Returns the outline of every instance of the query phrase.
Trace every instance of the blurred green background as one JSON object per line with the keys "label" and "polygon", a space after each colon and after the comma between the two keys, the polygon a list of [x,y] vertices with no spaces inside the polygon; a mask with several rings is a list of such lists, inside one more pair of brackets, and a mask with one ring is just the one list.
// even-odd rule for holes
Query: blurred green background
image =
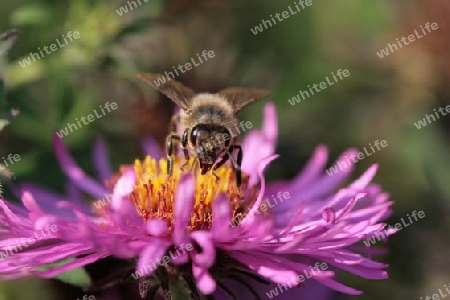
{"label": "blurred green background", "polygon": [[[450,186],[447,182],[449,173],[450,116],[444,117],[418,130],[413,124],[440,107],[450,104],[450,62],[448,55],[450,48],[450,6],[447,0],[405,1],[313,0],[313,5],[256,35],[249,30],[274,13],[285,11],[294,1],[149,0],[121,16],[116,12],[127,1],[49,0],[0,1],[0,33],[16,28],[21,32],[17,41],[0,64],[0,74],[7,87],[7,102],[0,104],[7,110],[18,108],[22,112],[1,134],[0,155],[19,154],[21,159],[10,168],[18,180],[32,180],[53,189],[63,191],[64,179],[55,159],[51,145],[52,133],[107,102],[118,102],[118,109],[68,135],[64,140],[84,170],[94,173],[90,156],[93,140],[102,135],[107,141],[114,168],[140,157],[140,138],[150,135],[162,143],[167,132],[174,105],[133,76],[136,71],[157,72],[172,71],[172,66],[188,62],[203,50],[214,50],[215,57],[176,78],[198,91],[216,91],[229,86],[265,87],[272,91],[267,101],[275,101],[279,115],[279,139],[277,151],[281,156],[267,171],[269,179],[292,178],[305,163],[317,145],[323,143],[329,147],[332,161],[344,150],[353,147],[361,149],[378,139],[387,141],[389,146],[357,163],[355,176],[374,163],[381,164],[376,179],[395,201],[394,214],[388,223],[393,224],[414,210],[425,210],[425,218],[394,235],[385,246],[391,254],[380,259],[389,263],[390,279],[382,281],[371,281],[340,273],[342,282],[366,291],[359,299],[415,299],[432,294],[450,282],[449,229]],[[53,282],[37,280],[0,282],[0,300],[59,299],[65,294],[70,299],[83,295],[79,290]],[[408,35],[427,22],[438,22],[439,29],[382,59],[375,54],[397,38]],[[309,85],[320,82],[338,69],[349,69],[351,76],[293,106],[287,101]],[[80,38],[23,68],[19,62],[38,49],[54,43],[69,31],[80,33]],[[264,100],[244,109],[239,118],[260,124]],[[356,299],[342,295],[342,299]]]}

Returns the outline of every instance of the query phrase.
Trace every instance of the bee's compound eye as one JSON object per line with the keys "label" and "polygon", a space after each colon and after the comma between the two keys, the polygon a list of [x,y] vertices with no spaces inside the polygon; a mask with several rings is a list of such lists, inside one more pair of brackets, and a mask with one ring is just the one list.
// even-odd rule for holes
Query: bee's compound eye
{"label": "bee's compound eye", "polygon": [[198,134],[200,129],[198,126],[195,126],[191,132],[190,139],[191,140],[191,144],[195,146],[196,145],[197,137]]}

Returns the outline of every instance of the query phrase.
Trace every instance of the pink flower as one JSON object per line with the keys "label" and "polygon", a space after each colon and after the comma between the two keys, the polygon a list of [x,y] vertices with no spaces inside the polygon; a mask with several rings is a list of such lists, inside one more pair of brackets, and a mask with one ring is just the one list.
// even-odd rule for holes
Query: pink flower
{"label": "pink flower", "polygon": [[[329,177],[324,172],[328,154],[326,147],[320,145],[305,168],[292,181],[282,181],[266,184],[263,175],[264,168],[277,157],[274,153],[277,136],[277,122],[274,104],[266,104],[262,129],[250,132],[242,143],[244,156],[242,193],[237,189],[232,168],[225,166],[218,169],[219,181],[211,174],[203,175],[180,170],[182,158],[176,159],[173,177],[166,177],[166,159],[151,139],[144,142],[147,156],[143,161],[138,160],[132,165],[124,165],[116,175],[112,174],[103,142],[99,140],[94,147],[93,162],[99,177],[95,180],[78,167],[58,137],[54,138],[55,153],[69,181],[66,195],[60,195],[27,182],[14,189],[22,199],[23,207],[0,199],[0,222],[3,227],[0,249],[11,254],[0,261],[0,274],[3,280],[31,276],[51,278],[67,271],[87,265],[105,257],[112,256],[136,262],[133,278],[139,278],[140,294],[155,293],[160,287],[164,295],[170,293],[168,286],[169,278],[184,279],[193,299],[202,294],[235,294],[236,289],[230,291],[230,280],[238,284],[250,294],[267,282],[266,291],[282,286],[284,297],[300,290],[289,287],[314,285],[314,281],[338,291],[350,294],[362,293],[335,280],[335,271],[340,269],[368,279],[387,279],[386,265],[367,258],[370,249],[356,244],[382,230],[386,224],[380,222],[390,214],[389,208],[392,204],[378,186],[370,183],[376,172],[377,165],[370,167],[361,177],[345,188],[338,188],[352,173],[353,165]],[[83,201],[82,192],[97,200],[91,205]],[[41,267],[65,260],[63,264],[46,268]],[[146,278],[159,278],[159,286]],[[348,150],[343,157],[356,151]],[[35,236],[37,240],[32,243],[30,238]]]}

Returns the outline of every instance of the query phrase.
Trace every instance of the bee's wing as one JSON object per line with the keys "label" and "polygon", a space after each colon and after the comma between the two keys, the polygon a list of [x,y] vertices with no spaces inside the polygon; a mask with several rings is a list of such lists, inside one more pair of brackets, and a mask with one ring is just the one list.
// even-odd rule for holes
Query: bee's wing
{"label": "bee's wing", "polygon": [[190,101],[196,94],[193,90],[187,87],[181,83],[176,81],[172,79],[164,83],[161,83],[161,79],[163,80],[167,80],[163,74],[153,73],[137,73],[136,76],[162,93],[169,98],[184,110],[188,110],[190,106]]}
{"label": "bee's wing", "polygon": [[243,107],[268,95],[270,91],[260,89],[238,88],[227,88],[217,93],[226,98],[232,106],[234,110],[234,114],[238,113]]}

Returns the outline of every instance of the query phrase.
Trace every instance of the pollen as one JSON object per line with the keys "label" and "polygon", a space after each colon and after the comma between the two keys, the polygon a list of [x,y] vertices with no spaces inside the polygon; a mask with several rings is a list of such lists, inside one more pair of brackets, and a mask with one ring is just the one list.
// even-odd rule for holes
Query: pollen
{"label": "pollen", "polygon": [[[216,177],[211,171],[203,175],[195,168],[191,171],[188,167],[182,168],[183,165],[190,166],[192,162],[192,157],[188,164],[185,164],[184,158],[175,158],[173,166],[173,173],[169,177],[167,173],[167,159],[156,160],[148,156],[143,160],[135,159],[134,166],[136,177],[134,189],[130,195],[130,200],[134,205],[138,214],[146,221],[154,219],[162,220],[166,220],[169,226],[169,232],[172,230],[174,222],[174,211],[177,191],[180,184],[180,180],[183,174],[192,172],[195,178],[195,199],[192,210],[188,231],[199,230],[208,230],[212,227],[213,218],[212,209],[214,200],[221,194],[229,199],[230,207],[233,213],[233,218],[242,218],[245,211],[245,207],[256,200],[258,190],[256,186],[250,189],[246,194],[246,199],[245,201],[241,191],[246,191],[249,180],[249,176],[243,172],[241,188],[237,188],[234,170],[230,167],[226,166],[222,166],[215,171]],[[125,169],[124,165],[120,172],[112,179],[111,183],[117,180]]]}

